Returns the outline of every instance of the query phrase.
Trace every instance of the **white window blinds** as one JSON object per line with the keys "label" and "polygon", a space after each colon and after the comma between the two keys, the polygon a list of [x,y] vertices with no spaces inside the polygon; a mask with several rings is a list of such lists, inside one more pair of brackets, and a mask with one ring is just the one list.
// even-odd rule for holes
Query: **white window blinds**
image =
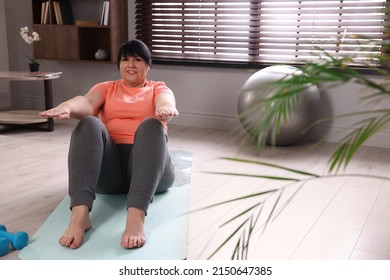
{"label": "white window blinds", "polygon": [[[355,63],[363,64],[373,56],[383,51],[381,43],[385,38],[389,15],[384,12],[384,8],[390,4],[383,0],[320,0],[285,1],[275,0],[253,1],[210,1],[206,0],[188,1],[164,1],[136,0],[136,30],[137,38],[143,41],[151,48],[154,61],[174,61],[253,64],[265,64],[282,63],[295,64],[317,57],[321,49],[332,55],[342,56],[347,55],[356,57]],[[373,44],[371,40],[375,40],[378,44]]]}

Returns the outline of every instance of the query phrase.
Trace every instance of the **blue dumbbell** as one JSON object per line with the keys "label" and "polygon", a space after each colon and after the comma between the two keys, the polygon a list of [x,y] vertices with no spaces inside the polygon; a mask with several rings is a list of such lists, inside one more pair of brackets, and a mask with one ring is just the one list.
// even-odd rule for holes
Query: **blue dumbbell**
{"label": "blue dumbbell", "polygon": [[[3,238],[0,238],[0,257],[6,255],[9,249],[10,243],[7,239]],[[6,228],[2,225],[0,225],[0,231],[6,231]]]}
{"label": "blue dumbbell", "polygon": [[29,237],[27,233],[25,232],[21,232],[11,233],[7,232],[6,227],[2,225],[0,225],[0,238],[3,238],[7,240],[11,243],[11,245],[15,250],[19,250],[23,248],[27,245],[29,241]]}
{"label": "blue dumbbell", "polygon": [[9,249],[10,243],[7,239],[3,238],[0,237],[0,257],[6,255]]}

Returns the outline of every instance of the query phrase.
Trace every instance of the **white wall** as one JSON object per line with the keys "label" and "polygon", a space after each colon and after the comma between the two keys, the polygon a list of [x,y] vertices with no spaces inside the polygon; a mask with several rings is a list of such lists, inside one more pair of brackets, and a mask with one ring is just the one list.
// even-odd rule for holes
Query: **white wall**
{"label": "white wall", "polygon": [[[172,88],[176,95],[180,117],[173,122],[182,125],[229,129],[242,129],[237,120],[237,100],[241,86],[255,70],[181,66],[152,65],[152,69],[149,78],[156,80],[163,80]],[[62,71],[63,74],[60,79],[53,82],[54,101],[55,105],[75,95],[84,93],[97,82],[107,80],[119,78],[116,65],[99,65],[94,63],[76,62],[46,61],[41,65],[43,70],[52,71]],[[22,26],[27,25],[31,26],[31,11],[25,0],[6,1],[8,39],[9,43],[10,65],[10,70],[26,70],[27,62],[24,57],[24,53],[31,53],[31,49],[20,39],[17,30]],[[347,83],[341,87],[330,89],[324,89],[321,94],[322,100],[321,115],[326,116],[359,110],[367,107],[359,103],[359,92],[363,92],[363,89]],[[43,90],[41,85],[24,83],[12,83],[13,105],[19,107],[29,107],[43,108]],[[312,132],[313,137],[319,136],[327,132],[332,132],[340,128],[346,132],[357,119],[337,120],[327,125],[323,125]],[[390,128],[377,135],[367,144],[390,148]],[[129,38],[134,38],[134,0],[129,0]],[[390,104],[379,104],[389,109]],[[340,138],[333,137],[334,142]]]}
{"label": "white wall", "polygon": [[[0,71],[8,71],[9,67],[7,37],[6,19],[5,14],[5,0],[0,0],[0,57],[1,55],[0,64]],[[11,104],[10,91],[10,82],[5,80],[0,80],[0,109],[8,108]]]}

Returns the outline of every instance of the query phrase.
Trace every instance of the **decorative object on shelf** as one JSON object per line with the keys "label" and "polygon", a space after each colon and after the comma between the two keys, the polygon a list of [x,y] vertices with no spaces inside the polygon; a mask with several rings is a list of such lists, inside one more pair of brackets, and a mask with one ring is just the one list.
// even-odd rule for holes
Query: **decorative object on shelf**
{"label": "decorative object on shelf", "polygon": [[[238,101],[238,110],[240,122],[250,136],[256,139],[262,134],[268,134],[265,144],[273,144],[278,146],[295,144],[304,137],[303,131],[308,128],[310,124],[316,120],[318,115],[320,103],[320,97],[318,88],[314,85],[309,85],[304,88],[298,99],[293,102],[294,105],[289,108],[290,117],[288,123],[281,119],[279,129],[275,124],[270,127],[269,131],[261,131],[264,106],[258,106],[261,102],[270,98],[277,91],[276,87],[272,87],[272,83],[290,77],[301,72],[298,68],[285,65],[276,65],[264,68],[258,71],[248,78],[241,90]],[[273,129],[278,129],[275,139],[272,139]],[[272,109],[272,102],[268,106]]]}
{"label": "decorative object on shelf", "polygon": [[[32,32],[30,36],[29,33],[29,28],[26,26],[19,29],[21,30],[19,31],[22,38],[26,43],[30,45],[37,41],[40,41],[41,39],[38,33],[36,32]],[[29,60],[29,64],[30,72],[34,72],[39,71],[39,61],[33,57],[28,57],[30,56],[25,55]]]}
{"label": "decorative object on shelf", "polygon": [[98,60],[107,60],[108,56],[108,53],[106,49],[98,49],[95,53],[95,59]]}

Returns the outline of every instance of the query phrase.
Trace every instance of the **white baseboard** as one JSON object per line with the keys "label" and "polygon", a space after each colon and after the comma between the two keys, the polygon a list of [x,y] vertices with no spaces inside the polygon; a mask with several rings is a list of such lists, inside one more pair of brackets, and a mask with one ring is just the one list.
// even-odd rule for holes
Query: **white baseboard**
{"label": "white baseboard", "polygon": [[215,114],[211,114],[194,112],[184,112],[180,111],[180,115],[177,117],[172,119],[170,123],[174,124],[179,125],[194,127],[209,128],[225,130],[232,130],[241,129],[241,124],[236,116],[232,116]]}
{"label": "white baseboard", "polygon": [[[309,137],[309,139],[316,140],[324,138],[325,141],[338,143],[348,134],[353,131],[350,127],[345,126],[319,125],[311,130]],[[363,145],[383,148],[390,148],[390,129],[385,129],[377,133],[367,140]]]}

